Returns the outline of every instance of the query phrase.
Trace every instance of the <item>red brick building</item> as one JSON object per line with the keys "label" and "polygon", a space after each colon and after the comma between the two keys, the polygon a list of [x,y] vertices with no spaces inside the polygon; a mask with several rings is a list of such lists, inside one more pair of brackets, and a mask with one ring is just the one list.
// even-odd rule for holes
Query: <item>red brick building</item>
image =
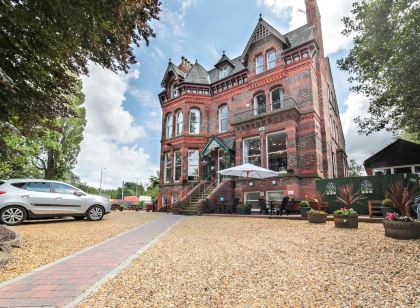
{"label": "red brick building", "polygon": [[179,66],[170,61],[161,84],[164,89],[159,95],[163,112],[162,129],[160,177],[161,189],[159,204],[165,203],[169,204],[180,199],[199,182],[206,179],[222,183],[216,171],[247,162],[280,172],[278,178],[252,183],[237,180],[232,193],[242,201],[251,202],[260,196],[270,200],[281,198],[285,195],[292,195],[298,199],[315,192],[315,179],[341,177],[347,175],[347,161],[344,139],[329,61],[324,55],[320,16],[316,0],[305,0],[307,24],[286,34],[281,34],[261,17],[241,55],[232,59],[224,52],[220,59],[211,70],[206,70],[197,61],[193,64],[183,57]]}

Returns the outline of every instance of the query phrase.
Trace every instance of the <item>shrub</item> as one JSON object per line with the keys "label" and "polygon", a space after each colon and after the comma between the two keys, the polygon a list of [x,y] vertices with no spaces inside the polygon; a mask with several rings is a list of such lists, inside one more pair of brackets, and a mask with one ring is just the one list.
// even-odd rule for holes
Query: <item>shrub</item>
{"label": "shrub", "polygon": [[312,209],[308,211],[308,213],[316,215],[327,215],[327,213],[326,212],[321,210]]}
{"label": "shrub", "polygon": [[415,187],[409,189],[409,187],[404,187],[402,181],[396,181],[390,185],[386,194],[385,197],[391,200],[395,207],[399,209],[403,213],[407,216],[411,216],[411,212],[410,207],[414,201],[414,199],[420,194]]}
{"label": "shrub", "polygon": [[310,205],[308,201],[303,200],[303,201],[300,202],[300,207],[305,208],[310,207]]}
{"label": "shrub", "polygon": [[394,205],[394,204],[390,199],[386,199],[382,201],[382,206],[385,207],[393,207]]}
{"label": "shrub", "polygon": [[337,202],[341,203],[343,204],[345,209],[350,209],[352,205],[361,201],[365,199],[365,198],[359,191],[353,194],[353,186],[351,185],[345,185],[340,187],[337,197]]}
{"label": "shrub", "polygon": [[349,209],[345,208],[341,208],[341,209],[334,211],[334,214],[339,215],[358,215],[357,211],[355,211],[355,210],[351,208]]}

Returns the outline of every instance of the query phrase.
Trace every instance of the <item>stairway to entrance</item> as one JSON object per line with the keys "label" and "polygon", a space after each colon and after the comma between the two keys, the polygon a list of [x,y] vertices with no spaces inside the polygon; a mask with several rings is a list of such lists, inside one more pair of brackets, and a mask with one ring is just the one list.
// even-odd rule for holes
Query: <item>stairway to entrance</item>
{"label": "stairway to entrance", "polygon": [[180,210],[180,214],[185,215],[197,215],[198,213],[198,209],[197,204],[200,199],[204,199],[215,189],[217,185],[216,180],[212,183],[207,185],[206,184],[201,187],[200,188],[199,192],[192,197],[189,203]]}

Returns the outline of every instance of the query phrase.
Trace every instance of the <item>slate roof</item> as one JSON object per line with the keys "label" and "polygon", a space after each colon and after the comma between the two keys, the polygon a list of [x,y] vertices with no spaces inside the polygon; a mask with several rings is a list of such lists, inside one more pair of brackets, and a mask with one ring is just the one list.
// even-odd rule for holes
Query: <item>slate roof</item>
{"label": "slate roof", "polygon": [[[233,65],[233,68],[229,75],[230,76],[245,69],[245,67],[242,63],[241,61],[241,57],[238,57],[231,60],[231,61]],[[216,68],[213,69],[209,71],[210,81],[212,83],[219,81],[219,70]]]}
{"label": "slate roof", "polygon": [[215,68],[216,66],[217,68],[222,64],[225,62],[229,63],[231,66],[235,66],[234,65],[231,60],[230,60],[228,56],[227,57],[224,50],[223,53],[223,54],[219,61],[215,64]]}
{"label": "slate roof", "polygon": [[366,160],[364,162],[364,166],[368,168],[375,168],[407,165],[420,164],[420,144],[415,143],[400,139],[397,140],[384,148]]}
{"label": "slate roof", "polygon": [[191,83],[205,84],[209,84],[210,82],[210,78],[208,73],[197,61],[191,68],[187,74],[184,80],[184,82]]}
{"label": "slate roof", "polygon": [[226,146],[226,147],[234,152],[235,150],[234,145],[235,147],[235,136],[231,136],[233,137],[229,137],[221,139],[221,140]]}
{"label": "slate roof", "polygon": [[315,38],[314,27],[314,25],[310,25],[306,24],[302,26],[283,35],[287,38],[290,43],[290,47],[289,47],[285,50],[290,49],[291,49],[298,46],[303,44]]}

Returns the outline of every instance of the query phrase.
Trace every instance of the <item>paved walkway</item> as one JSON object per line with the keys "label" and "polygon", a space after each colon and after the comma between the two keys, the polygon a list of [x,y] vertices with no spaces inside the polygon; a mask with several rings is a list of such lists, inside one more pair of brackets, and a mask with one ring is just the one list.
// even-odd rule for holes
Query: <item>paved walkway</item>
{"label": "paved walkway", "polygon": [[181,216],[168,214],[157,220],[147,223],[104,242],[77,253],[45,267],[39,269],[0,285],[0,307],[60,307],[73,304],[110,278],[122,269],[144,249],[150,245],[161,235],[181,219]]}

